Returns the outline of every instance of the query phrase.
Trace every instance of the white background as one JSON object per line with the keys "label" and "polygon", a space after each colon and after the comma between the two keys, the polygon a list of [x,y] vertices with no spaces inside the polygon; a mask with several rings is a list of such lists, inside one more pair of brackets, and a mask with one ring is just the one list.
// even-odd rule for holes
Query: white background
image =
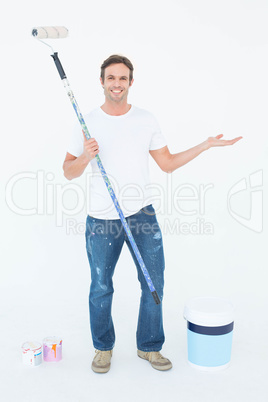
{"label": "white background", "polygon": [[[267,81],[268,61],[267,28],[268,6],[265,0],[189,1],[184,0],[110,1],[91,2],[79,0],[75,2],[48,0],[44,3],[27,0],[22,2],[10,1],[1,14],[1,164],[1,270],[0,301],[1,336],[0,361],[1,399],[5,401],[106,401],[162,400],[201,401],[266,401],[268,396],[265,384],[267,369],[267,218],[265,207],[267,180]],[[74,209],[77,204],[76,194],[62,174],[62,166],[72,128],[76,118],[51,58],[49,48],[31,38],[32,26],[65,25],[70,31],[69,38],[51,43],[58,52],[83,114],[102,104],[103,95],[99,80],[99,66],[112,53],[124,54],[133,61],[135,81],[129,96],[130,103],[149,110],[157,117],[172,152],[182,151],[222,132],[227,139],[242,135],[243,139],[232,147],[211,149],[168,177],[151,161],[152,183],[158,183],[170,199],[161,199],[164,212],[158,214],[159,223],[164,227],[166,223],[186,223],[190,231],[165,231],[166,278],[164,312],[166,339],[163,351],[173,362],[173,369],[166,373],[158,372],[136,356],[135,334],[139,299],[139,287],[134,266],[127,249],[123,250],[114,278],[115,289],[113,313],[117,339],[110,372],[104,376],[94,374],[90,368],[93,352],[88,321],[88,296],[90,276],[85,249],[83,230],[85,210],[71,216],[64,214],[61,227],[59,221],[62,198],[66,209]],[[217,373],[205,373],[194,370],[187,362],[186,324],[183,318],[183,306],[188,299],[199,295],[225,297],[233,302],[236,310],[232,363],[228,370]],[[36,368],[22,366],[20,347],[24,341],[41,340],[50,335],[62,336],[64,359],[56,365],[45,363]],[[202,213],[198,200],[179,201],[179,208],[194,213],[186,216],[173,203],[175,189],[187,184],[198,190],[202,186],[212,185],[206,194]],[[248,187],[233,196],[228,209],[228,193],[240,181]],[[196,222],[210,223],[214,234],[205,234]],[[73,182],[83,191],[86,180],[82,177]],[[260,180],[255,188],[250,187],[250,175]],[[27,216],[26,210],[39,207],[39,211]],[[16,214],[14,204],[25,212]],[[25,177],[10,184],[20,174]],[[37,173],[39,178],[39,197],[37,193]],[[74,230],[67,232],[71,221]]]}

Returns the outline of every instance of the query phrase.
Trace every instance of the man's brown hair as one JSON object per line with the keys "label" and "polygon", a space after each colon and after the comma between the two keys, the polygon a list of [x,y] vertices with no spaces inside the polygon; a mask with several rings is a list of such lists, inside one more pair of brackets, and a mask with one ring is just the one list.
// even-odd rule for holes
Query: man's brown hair
{"label": "man's brown hair", "polygon": [[111,55],[110,57],[105,60],[101,66],[101,76],[100,74],[103,84],[104,82],[105,69],[109,66],[109,65],[122,63],[128,67],[130,71],[129,76],[129,80],[130,84],[133,78],[133,72],[134,68],[130,60],[127,58],[123,56],[119,55]]}

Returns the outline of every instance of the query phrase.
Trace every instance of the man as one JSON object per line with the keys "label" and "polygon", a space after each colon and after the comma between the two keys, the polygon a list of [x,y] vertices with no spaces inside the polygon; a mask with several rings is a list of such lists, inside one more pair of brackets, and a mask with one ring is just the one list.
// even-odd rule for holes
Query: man
{"label": "man", "polygon": [[128,90],[133,84],[133,65],[125,56],[113,55],[102,63],[100,81],[104,91],[105,103],[84,117],[92,138],[87,140],[78,125],[75,130],[63,166],[65,177],[70,180],[80,176],[90,163],[92,171],[91,187],[86,228],[86,240],[87,252],[91,270],[91,283],[89,299],[91,334],[96,352],[92,365],[93,372],[102,373],[109,372],[115,339],[114,328],[111,313],[113,286],[112,278],[123,244],[127,243],[137,268],[141,289],[141,297],[137,331],[136,335],[137,339],[138,357],[149,361],[154,369],[167,370],[172,367],[172,363],[160,353],[165,339],[162,318],[162,304],[156,305],[136,259],[129,241],[124,232],[122,225],[97,166],[95,156],[99,154],[119,200],[121,207],[161,301],[163,297],[164,275],[164,256],[161,232],[157,222],[154,209],[150,202],[148,162],[149,153],[163,171],[169,173],[190,161],[209,148],[216,146],[232,145],[242,137],[227,141],[221,140],[222,135],[211,137],[200,144],[186,151],[171,155],[165,140],[155,119],[150,113],[127,103]]}

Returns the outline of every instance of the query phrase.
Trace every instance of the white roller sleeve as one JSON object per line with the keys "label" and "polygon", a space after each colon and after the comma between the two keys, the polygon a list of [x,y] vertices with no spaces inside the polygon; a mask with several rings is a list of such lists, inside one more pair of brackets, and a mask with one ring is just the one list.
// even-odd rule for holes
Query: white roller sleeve
{"label": "white roller sleeve", "polygon": [[54,39],[63,38],[67,37],[68,33],[68,29],[62,26],[51,26],[47,27],[36,27],[32,29],[32,35],[37,38],[40,39]]}

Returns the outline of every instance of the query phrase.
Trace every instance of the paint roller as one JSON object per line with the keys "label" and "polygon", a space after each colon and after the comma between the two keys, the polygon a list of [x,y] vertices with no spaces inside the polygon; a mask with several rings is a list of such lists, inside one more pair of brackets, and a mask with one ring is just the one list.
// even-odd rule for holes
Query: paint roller
{"label": "paint roller", "polygon": [[[69,98],[72,104],[83,131],[87,139],[91,138],[91,137],[83,117],[78,106],[77,102],[71,89],[65,73],[58,57],[58,53],[54,51],[52,47],[42,40],[45,39],[57,39],[66,38],[68,35],[68,29],[62,26],[47,26],[45,27],[36,27],[32,29],[32,36],[51,48],[52,52],[52,56]],[[103,166],[99,155],[96,155],[95,157],[102,176],[112,200],[116,209],[132,248],[151,293],[156,304],[160,304],[161,302],[159,297],[148,272],[130,229],[128,224],[124,216],[111,184],[109,179]]]}
{"label": "paint roller", "polygon": [[57,39],[66,38],[68,35],[68,29],[62,26],[52,26],[46,27],[48,26],[44,27],[37,27],[32,29],[32,34],[35,38],[40,39]]}

